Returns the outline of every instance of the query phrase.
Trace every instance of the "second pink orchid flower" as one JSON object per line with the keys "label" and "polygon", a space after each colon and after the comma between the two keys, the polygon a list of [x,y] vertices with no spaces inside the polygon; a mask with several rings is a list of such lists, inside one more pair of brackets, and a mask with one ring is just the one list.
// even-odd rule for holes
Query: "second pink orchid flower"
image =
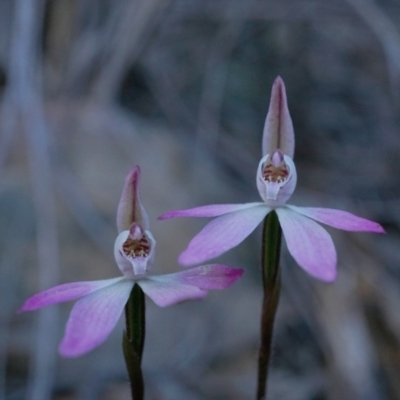
{"label": "second pink orchid flower", "polygon": [[115,260],[123,276],[104,280],[69,283],[57,286],[30,297],[19,310],[30,311],[54,304],[79,299],[71,311],[64,337],[59,347],[59,352],[66,357],[77,357],[90,351],[104,342],[116,325],[124,309],[134,285],[138,284],[146,295],[158,305],[164,307],[186,300],[203,298],[209,290],[224,289],[230,286],[243,275],[243,270],[229,267],[221,264],[204,265],[180,272],[163,275],[148,275],[153,262],[156,243],[149,229],[149,224],[146,212],[140,201],[139,190],[140,170],[137,166],[127,176],[117,212],[117,223],[119,234],[115,242],[114,250]]}

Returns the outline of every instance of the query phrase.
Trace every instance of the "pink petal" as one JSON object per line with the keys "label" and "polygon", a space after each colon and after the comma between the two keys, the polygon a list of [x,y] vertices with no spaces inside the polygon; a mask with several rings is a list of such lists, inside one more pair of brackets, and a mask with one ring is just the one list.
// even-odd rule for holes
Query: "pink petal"
{"label": "pink petal", "polygon": [[113,278],[114,279],[92,281],[76,282],[59,285],[39,293],[29,298],[18,311],[20,312],[31,311],[50,305],[74,300],[98,290],[111,285],[124,279],[123,277]]}
{"label": "pink petal", "polygon": [[258,225],[261,222],[271,209],[264,205],[257,205],[257,206],[230,213],[217,218],[206,225],[192,240],[185,251],[179,256],[179,262],[183,265],[187,266],[207,261],[220,255],[242,242]]}
{"label": "pink petal", "polygon": [[294,146],[295,142],[293,126],[288,107],[285,86],[282,78],[278,77],[274,81],[272,89],[270,104],[266,119],[263,133],[262,148],[263,155],[272,154],[275,150],[280,149],[283,153],[293,159],[294,151]]}
{"label": "pink petal", "polygon": [[148,297],[150,297],[159,307],[164,307],[187,300],[194,299],[200,299],[206,296],[207,292],[195,286],[184,284],[164,277],[169,275],[160,275],[158,276],[149,276],[138,281],[137,282]]}
{"label": "pink petal", "polygon": [[117,227],[119,233],[125,230],[129,230],[129,229],[133,222],[136,222],[142,226],[144,230],[149,230],[149,223],[147,214],[141,202],[139,193],[140,171],[139,166],[135,166],[127,175],[118,207],[117,214]]}
{"label": "pink petal", "polygon": [[202,206],[189,209],[181,210],[177,210],[168,212],[157,218],[160,220],[162,220],[179,217],[214,217],[219,216],[236,211],[251,208],[260,205],[264,204],[260,202],[254,202],[256,203],[236,204],[210,205]]}
{"label": "pink petal", "polygon": [[289,251],[299,265],[314,277],[323,281],[330,282],[335,280],[336,276],[336,251],[332,240],[328,232],[314,221],[295,212],[287,208],[276,209]]}
{"label": "pink petal", "polygon": [[72,309],[66,328],[64,337],[59,347],[60,354],[65,357],[76,357],[84,354],[90,351],[105,341],[117,323],[123,311],[125,305],[129,297],[134,281],[124,279],[109,286],[88,295],[78,301]]}
{"label": "pink petal", "polygon": [[326,208],[313,208],[305,207],[287,206],[291,209],[296,212],[313,219],[338,229],[349,231],[362,231],[380,233],[385,233],[385,232],[381,225],[377,223],[354,215],[348,212],[344,211]]}
{"label": "pink petal", "polygon": [[230,286],[244,274],[244,270],[230,267],[220,264],[211,264],[193,268],[173,274],[164,275],[163,279],[171,281],[182,282],[180,283],[196,286],[203,290],[219,290],[228,288]]}

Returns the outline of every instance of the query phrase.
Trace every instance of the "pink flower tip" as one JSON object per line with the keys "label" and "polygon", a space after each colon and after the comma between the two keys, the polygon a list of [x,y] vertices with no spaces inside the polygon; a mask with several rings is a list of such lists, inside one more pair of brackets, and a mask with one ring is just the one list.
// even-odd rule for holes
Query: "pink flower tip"
{"label": "pink flower tip", "polygon": [[324,273],[318,276],[314,275],[315,278],[325,283],[333,283],[337,278],[337,270],[335,267],[335,269]]}
{"label": "pink flower tip", "polygon": [[280,75],[278,75],[275,79],[273,83],[273,85],[284,85],[284,82]]}
{"label": "pink flower tip", "polygon": [[30,298],[24,302],[24,304],[17,310],[17,314],[23,313],[24,312],[34,311],[39,309],[43,307],[42,305],[38,305],[35,301],[36,296],[33,296],[33,298]]}
{"label": "pink flower tip", "polygon": [[383,227],[379,224],[377,222],[376,226],[377,225],[374,231],[376,233],[381,234],[385,234],[387,233]]}
{"label": "pink flower tip", "polygon": [[140,167],[141,166],[137,165],[131,169],[126,178],[127,181],[130,181],[132,178],[132,182],[133,181],[139,177],[141,172]]}
{"label": "pink flower tip", "polygon": [[178,273],[180,281],[183,283],[194,286],[202,290],[222,290],[227,288],[234,284],[238,279],[242,277],[244,270],[239,268],[234,268],[221,264],[210,264],[197,267]]}

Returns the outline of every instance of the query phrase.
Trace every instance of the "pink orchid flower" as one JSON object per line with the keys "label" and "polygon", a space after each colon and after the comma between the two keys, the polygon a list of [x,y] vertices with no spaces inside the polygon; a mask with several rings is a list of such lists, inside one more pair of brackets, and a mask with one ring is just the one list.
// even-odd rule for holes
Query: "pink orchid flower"
{"label": "pink orchid flower", "polygon": [[65,357],[77,357],[90,351],[105,341],[117,323],[123,311],[134,285],[138,284],[144,292],[159,306],[164,307],[186,300],[203,298],[211,289],[224,289],[230,286],[243,274],[243,270],[219,264],[204,265],[181,272],[163,275],[147,275],[154,259],[155,241],[149,229],[148,217],[141,203],[138,188],[140,177],[140,170],[137,166],[127,175],[117,214],[117,223],[119,234],[115,242],[114,251],[116,263],[124,276],[111,279],[69,283],[57,286],[30,297],[19,310],[20,312],[36,310],[49,305],[80,299],[72,309],[66,328],[65,334],[59,347],[59,353]]}
{"label": "pink orchid flower", "polygon": [[329,282],[335,280],[337,256],[333,242],[328,232],[315,221],[343,230],[384,233],[383,228],[377,223],[356,216],[344,211],[324,208],[299,207],[286,204],[296,187],[297,177],[295,165],[292,159],[294,152],[294,130],[288,107],[284,82],[279,76],[273,84],[270,105],[265,124],[262,143],[262,158],[258,166],[256,178],[257,187],[263,202],[240,204],[210,205],[183,210],[178,210],[165,213],[159,219],[166,219],[178,217],[218,217],[206,225],[192,240],[178,259],[181,264],[187,266],[217,257],[242,242],[272,210],[276,211],[289,251],[298,264],[315,278]]}

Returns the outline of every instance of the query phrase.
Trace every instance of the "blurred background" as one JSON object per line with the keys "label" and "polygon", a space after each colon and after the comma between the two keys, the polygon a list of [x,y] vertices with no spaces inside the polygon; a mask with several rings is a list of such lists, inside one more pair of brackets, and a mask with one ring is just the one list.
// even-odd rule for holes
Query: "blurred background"
{"label": "blurred background", "polygon": [[[126,172],[137,163],[142,167],[142,198],[150,216],[157,247],[155,274],[176,271],[178,255],[207,221],[186,219],[157,222],[156,218],[167,210],[213,203],[260,201],[254,177],[261,154],[261,137],[273,79],[280,74],[285,81],[296,134],[295,160],[298,172],[298,186],[290,204],[339,208],[382,223],[388,235],[343,232],[331,229],[338,253],[338,281],[329,285],[314,280],[297,266],[282,246],[283,293],[278,311],[268,399],[291,400],[400,400],[400,265],[399,236],[400,212],[400,0],[50,0],[0,0],[0,399],[67,400],[129,400],[128,382],[121,351],[122,321],[104,345],[79,359],[63,359],[56,353],[72,304],[51,307],[40,312],[16,315],[16,310],[29,295],[59,283],[116,277],[119,273],[111,254],[116,234],[115,219],[116,209]],[[147,333],[144,361],[147,399],[237,400],[254,398],[260,310],[262,294],[260,278],[260,230],[218,260],[247,270],[244,278],[227,291],[210,293],[205,300],[161,309],[147,302]]]}

